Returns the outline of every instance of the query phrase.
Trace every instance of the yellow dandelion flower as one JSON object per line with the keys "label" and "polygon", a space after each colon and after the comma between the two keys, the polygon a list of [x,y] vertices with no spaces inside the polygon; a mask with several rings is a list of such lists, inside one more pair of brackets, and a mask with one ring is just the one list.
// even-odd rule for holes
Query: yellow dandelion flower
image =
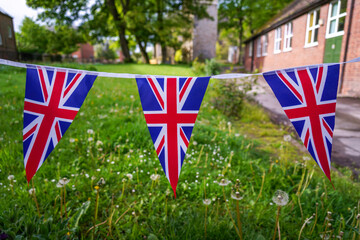
{"label": "yellow dandelion flower", "polygon": [[97,190],[99,189],[99,186],[96,186],[94,187],[96,191]]}

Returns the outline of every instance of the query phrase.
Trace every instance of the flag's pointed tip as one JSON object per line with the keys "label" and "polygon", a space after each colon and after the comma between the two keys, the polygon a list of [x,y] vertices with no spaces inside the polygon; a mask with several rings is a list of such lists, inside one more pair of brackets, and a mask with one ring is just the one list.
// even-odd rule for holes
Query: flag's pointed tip
{"label": "flag's pointed tip", "polygon": [[175,185],[171,185],[174,195],[175,199],[176,199],[176,190],[177,186]]}
{"label": "flag's pointed tip", "polygon": [[332,181],[330,173],[328,174],[326,174],[326,176],[330,182],[334,190],[336,190]]}

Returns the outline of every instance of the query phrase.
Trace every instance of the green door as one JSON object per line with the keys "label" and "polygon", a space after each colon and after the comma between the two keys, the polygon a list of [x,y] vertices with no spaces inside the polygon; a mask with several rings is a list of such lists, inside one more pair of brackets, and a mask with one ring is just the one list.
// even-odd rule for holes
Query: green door
{"label": "green door", "polygon": [[336,63],[340,61],[340,59],[342,40],[343,36],[337,36],[339,37],[335,37],[327,39],[326,38],[325,50],[324,59],[324,63]]}

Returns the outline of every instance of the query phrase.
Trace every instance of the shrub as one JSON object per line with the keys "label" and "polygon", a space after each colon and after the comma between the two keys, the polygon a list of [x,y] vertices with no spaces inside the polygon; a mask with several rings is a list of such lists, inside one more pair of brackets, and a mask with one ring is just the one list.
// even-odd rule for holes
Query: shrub
{"label": "shrub", "polygon": [[194,73],[198,75],[202,75],[204,73],[205,69],[205,64],[201,62],[199,62],[198,58],[195,58],[192,64],[192,69]]}
{"label": "shrub", "polygon": [[243,109],[245,99],[251,92],[253,84],[255,84],[257,78],[252,78],[250,77],[248,78],[221,80],[218,83],[216,90],[217,96],[214,100],[214,104],[215,108],[222,112],[224,114],[229,117],[240,117]]}
{"label": "shrub", "polygon": [[213,75],[219,74],[221,69],[220,70],[220,65],[218,64],[214,58],[209,60],[207,58],[205,61],[205,71],[206,75],[210,76]]}

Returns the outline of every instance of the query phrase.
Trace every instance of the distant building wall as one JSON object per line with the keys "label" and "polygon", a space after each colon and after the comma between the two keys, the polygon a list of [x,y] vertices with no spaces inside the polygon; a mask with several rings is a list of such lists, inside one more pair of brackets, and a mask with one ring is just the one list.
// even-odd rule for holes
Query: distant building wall
{"label": "distant building wall", "polygon": [[12,60],[17,60],[18,56],[17,48],[16,46],[15,35],[12,18],[4,13],[0,12],[0,58]]}
{"label": "distant building wall", "polygon": [[[341,62],[360,57],[360,0],[339,0],[337,1],[327,2],[318,7],[316,7],[303,14],[284,23],[279,27],[281,30],[281,38],[280,51],[274,52],[275,46],[276,28],[269,31],[265,31],[259,36],[247,42],[245,49],[245,70],[252,71],[258,70],[263,72],[277,69],[286,68],[330,62]],[[352,64],[341,65],[340,68],[339,94],[346,96],[360,97],[360,63],[350,63]],[[334,36],[327,35],[327,28],[330,28],[329,11],[331,3],[347,3],[344,30],[338,33]],[[308,29],[307,29],[309,18],[308,14],[319,9],[319,23],[317,39],[317,43],[311,45],[305,44],[307,35]],[[293,36],[291,49],[285,49],[284,43],[285,39],[284,34],[286,25],[292,21]],[[268,41],[266,53],[263,52],[265,35],[267,35]],[[249,52],[251,49],[250,44],[253,44],[253,55]],[[261,48],[256,47],[260,38]],[[353,1],[354,7],[350,7]],[[345,59],[345,52],[348,53]],[[348,27],[351,22],[351,28]],[[337,51],[337,55],[333,54]]]}
{"label": "distant building wall", "polygon": [[94,47],[90,44],[88,43],[84,43],[86,44],[81,44],[79,45],[79,49],[75,52],[71,54],[74,59],[78,62],[86,63],[95,61],[94,60]]}
{"label": "distant building wall", "polygon": [[[349,42],[347,54],[345,61],[347,61],[355,58],[360,57],[360,0],[355,0],[353,11],[353,15],[351,21],[351,26],[349,38]],[[342,86],[341,93],[345,95],[352,96],[360,97],[360,63],[352,63],[350,64],[346,64],[344,70],[344,77],[342,82]],[[345,31],[347,30],[348,28],[350,13],[351,0],[348,0],[348,13],[345,24]],[[341,61],[344,61],[345,48],[347,33],[345,32],[344,37],[342,44],[343,44],[342,49]]]}
{"label": "distant building wall", "polygon": [[217,28],[218,19],[217,14],[217,8],[218,10],[217,4],[218,4],[217,0],[214,0],[212,4],[208,6],[207,11],[214,20],[208,19],[200,19],[200,20],[195,17],[195,20],[193,34],[193,59],[197,58],[202,59],[210,59],[215,57],[216,55]]}

